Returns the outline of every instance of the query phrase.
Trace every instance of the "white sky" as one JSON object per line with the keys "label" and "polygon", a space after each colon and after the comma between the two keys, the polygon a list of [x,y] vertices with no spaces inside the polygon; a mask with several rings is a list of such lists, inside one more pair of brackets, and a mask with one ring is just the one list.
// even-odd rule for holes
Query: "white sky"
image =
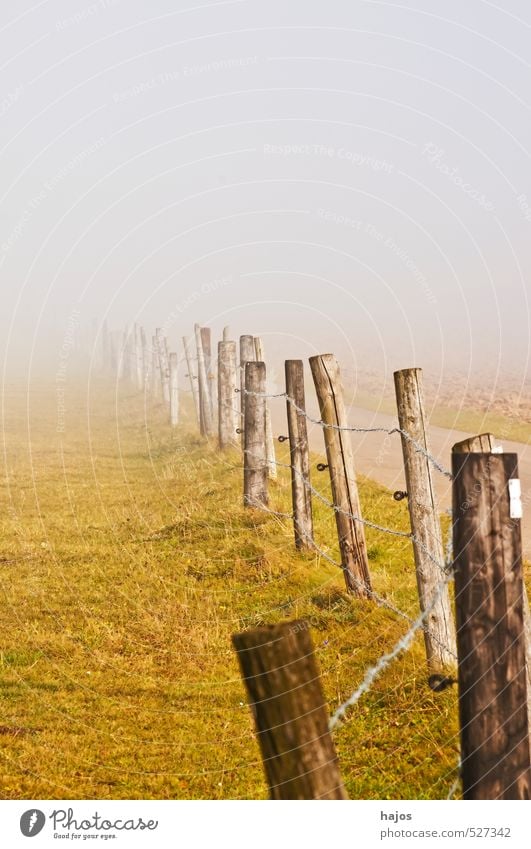
{"label": "white sky", "polygon": [[531,8],[524,2],[406,0],[402,2],[236,0],[232,2],[86,0],[2,0],[0,24],[1,286],[0,332],[8,366],[24,351],[33,351],[33,369],[47,347],[53,358],[67,330],[69,315],[78,310],[84,326],[106,317],[113,328],[138,319],[149,330],[165,322],[174,348],[196,321],[212,325],[216,335],[227,322],[234,333],[262,334],[274,356],[303,357],[319,351],[335,351],[349,367],[389,369],[420,365],[437,373],[447,369],[508,371],[522,381],[528,368],[531,209],[530,132]]}

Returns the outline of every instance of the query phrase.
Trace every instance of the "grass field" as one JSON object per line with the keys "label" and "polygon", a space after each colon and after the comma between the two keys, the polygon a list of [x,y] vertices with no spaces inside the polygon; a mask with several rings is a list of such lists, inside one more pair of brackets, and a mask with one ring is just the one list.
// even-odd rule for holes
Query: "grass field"
{"label": "grass field", "polygon": [[[267,791],[252,723],[230,638],[239,629],[295,617],[311,617],[313,639],[331,712],[361,682],[365,670],[407,630],[407,623],[389,611],[347,596],[338,570],[315,555],[296,555],[289,521],[242,508],[240,454],[236,450],[223,456],[200,440],[191,421],[172,434],[159,407],[146,406],[138,395],[115,397],[109,386],[95,382],[88,392],[69,388],[65,400],[65,434],[57,433],[57,402],[53,385],[27,390],[11,386],[3,402],[4,468],[2,483],[0,573],[3,598],[0,608],[1,798],[226,798],[266,798]],[[411,650],[394,662],[334,733],[342,773],[351,798],[446,798],[455,778],[458,750],[455,689],[435,694],[427,687],[422,638],[418,636]],[[418,614],[410,542],[369,530],[367,537],[374,588],[411,616]],[[363,479],[360,494],[367,519],[408,531],[407,508],[380,486]],[[316,539],[337,558],[332,512],[316,502]],[[283,474],[272,486],[272,507],[290,510],[289,479]],[[313,481],[329,496],[324,474]]]}
{"label": "grass field", "polygon": [[[472,434],[484,433],[489,432],[494,434],[498,440],[508,440],[531,445],[531,423],[518,416],[510,417],[495,411],[485,412],[468,407],[453,408],[439,404],[431,405],[427,404],[427,409],[431,425],[458,430]],[[396,416],[396,401],[391,398],[379,398],[366,392],[358,391],[352,398],[352,403],[363,408]]]}

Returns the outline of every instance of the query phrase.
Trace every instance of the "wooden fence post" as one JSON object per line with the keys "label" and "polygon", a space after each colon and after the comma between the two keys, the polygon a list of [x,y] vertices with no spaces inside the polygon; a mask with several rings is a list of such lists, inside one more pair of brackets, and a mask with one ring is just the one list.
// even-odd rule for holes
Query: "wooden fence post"
{"label": "wooden fence post", "polygon": [[369,568],[363,523],[351,517],[362,518],[354,465],[350,434],[339,429],[347,427],[347,423],[339,368],[336,358],[330,353],[309,358],[321,415],[327,456],[341,557],[341,562],[347,590],[361,597],[370,597],[371,588]]}
{"label": "wooden fence post", "polygon": [[136,325],[135,325],[129,330],[128,341],[128,352],[129,374],[129,380],[132,385],[137,385],[137,363],[136,340]]}
{"label": "wooden fence post", "polygon": [[265,436],[265,400],[264,396],[266,384],[266,365],[262,362],[247,362],[245,369],[245,421],[244,444],[244,505],[250,507],[268,504],[268,478]]}
{"label": "wooden fence post", "polygon": [[[265,400],[266,416],[266,450],[269,479],[277,480],[277,471],[275,451],[274,441],[271,418],[270,406],[268,400]],[[261,337],[254,337],[255,357],[257,361],[265,362],[265,355],[263,343]],[[266,392],[268,391],[266,384]]]}
{"label": "wooden fence post", "polygon": [[162,331],[159,327],[156,331],[158,355],[163,399],[168,406],[170,402],[169,377],[169,367],[167,346],[165,337],[163,337]]}
{"label": "wooden fence post", "polygon": [[219,446],[222,450],[239,442],[237,431],[239,420],[237,408],[237,396],[235,391],[237,387],[237,375],[236,342],[222,341],[218,343],[218,396],[219,414],[218,418],[219,440]]}
{"label": "wooden fence post", "polygon": [[121,344],[119,348],[118,367],[118,380],[126,382],[127,378],[127,331],[124,331],[121,338]]}
{"label": "wooden fence post", "polygon": [[237,652],[253,715],[271,799],[279,800],[348,799],[340,774],[335,750],[328,726],[328,713],[324,699],[308,626],[304,621],[295,621],[266,627],[233,636],[232,641]]}
{"label": "wooden fence post", "polygon": [[[413,537],[413,546],[420,608],[423,613],[431,606],[423,631],[429,672],[440,672],[446,667],[455,667],[455,634],[450,603],[448,586],[441,586],[444,579],[444,553],[438,508],[432,478],[430,462],[426,455],[429,451],[425,425],[425,416],[422,387],[422,369],[405,369],[394,373],[399,425],[403,433],[401,437],[410,520]],[[438,600],[432,605],[435,596]]]}
{"label": "wooden fence post", "polygon": [[179,419],[178,394],[178,360],[177,353],[170,353],[169,356],[170,380],[170,423],[172,427],[177,426]]}
{"label": "wooden fence post", "polygon": [[531,779],[524,640],[520,513],[521,503],[510,482],[518,477],[516,454],[454,454],[452,460],[454,480],[453,497],[453,535],[457,631],[459,700],[463,794],[464,799],[529,799],[531,795]]}
{"label": "wooden fence post", "polygon": [[[501,453],[500,449],[493,434],[487,433],[471,437],[455,444],[452,446],[452,454],[475,453]],[[531,615],[529,604],[528,596],[525,584],[523,584],[523,617],[526,663],[527,698],[528,710],[528,717],[531,725]]]}
{"label": "wooden fence post", "polygon": [[245,419],[245,370],[246,362],[256,361],[254,342],[254,337],[249,335],[242,335],[239,340],[240,354],[240,408],[241,412],[240,423],[241,439],[242,447],[244,447]]}
{"label": "wooden fence post", "polygon": [[208,327],[201,327],[201,335],[202,347],[204,356],[207,384],[207,392],[208,402],[210,406],[210,415],[212,423],[214,422],[214,392],[212,366],[211,335],[211,329]]}
{"label": "wooden fence post", "polygon": [[156,399],[160,398],[161,392],[161,370],[159,358],[160,356],[158,346],[158,339],[156,335],[152,337],[152,366],[151,389],[153,398]]}
{"label": "wooden fence post", "polygon": [[200,409],[200,428],[201,434],[208,437],[212,435],[212,421],[210,399],[204,353],[202,335],[200,326],[196,323],[195,328],[195,333],[197,354],[198,374],[199,403]]}
{"label": "wooden fence post", "polygon": [[[304,369],[302,360],[285,360],[285,367],[287,406],[287,415],[290,446],[290,456],[295,543],[297,549],[313,548],[313,533],[312,496],[310,486],[310,460],[306,417],[304,413],[305,409]],[[294,402],[295,406],[291,403],[290,399]]]}
{"label": "wooden fence post", "polygon": [[135,323],[134,328],[134,337],[135,359],[136,371],[135,369],[137,390],[142,391],[144,388],[144,380],[143,357],[141,329],[139,325]]}
{"label": "wooden fence post", "polygon": [[140,331],[141,335],[142,366],[143,377],[142,388],[146,391],[149,387],[150,381],[150,365],[148,355],[146,335],[144,328],[143,326]]}
{"label": "wooden fence post", "polygon": [[198,389],[197,378],[194,374],[193,363],[193,359],[188,341],[186,337],[182,338],[183,343],[188,372],[188,376],[190,381],[191,393],[192,394],[197,421],[198,426],[200,427],[201,423],[199,400],[199,393]]}

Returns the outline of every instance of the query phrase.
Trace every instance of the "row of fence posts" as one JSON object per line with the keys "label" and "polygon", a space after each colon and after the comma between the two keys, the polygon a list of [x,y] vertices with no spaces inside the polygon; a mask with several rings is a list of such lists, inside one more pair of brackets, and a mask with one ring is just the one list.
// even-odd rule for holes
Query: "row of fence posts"
{"label": "row of fence posts", "polygon": [[[527,799],[531,792],[529,721],[531,654],[531,625],[522,569],[519,486],[516,454],[499,454],[491,434],[484,434],[454,445],[452,455],[453,505],[453,564],[446,564],[428,440],[420,368],[395,372],[395,388],[420,608],[425,617],[423,631],[430,682],[436,691],[458,683],[463,797],[467,799]],[[253,711],[272,798],[346,798],[327,724],[323,696],[318,680],[307,625],[296,621],[236,635],[234,641]],[[321,416],[343,572],[348,591],[359,597],[372,597],[364,528],[338,363],[331,353],[309,358]],[[309,449],[302,360],[285,361],[295,547],[313,548],[313,531]],[[243,420],[244,458],[244,503],[250,507],[268,507],[266,363],[247,361],[242,372],[245,400]],[[448,567],[455,579],[456,633],[451,608]]]}
{"label": "row of fence posts", "polygon": [[[483,434],[452,446],[453,514],[453,563],[446,565],[427,434],[421,368],[395,372],[395,389],[418,591],[428,669],[435,690],[458,683],[463,797],[467,799],[525,799],[531,796],[529,721],[531,702],[531,624],[522,567],[520,482],[516,455],[500,453],[491,434]],[[235,635],[233,640],[249,696],[272,798],[347,798],[338,767],[307,623],[289,622]],[[268,480],[277,474],[267,394],[267,377],[261,340],[249,335],[240,336],[239,351],[225,328],[217,359],[217,410],[215,396],[210,329],[195,325],[195,357],[189,340],[183,339],[187,372],[199,426],[203,436],[212,437],[217,423],[219,447],[223,450],[242,444],[245,507],[269,509]],[[342,568],[347,591],[361,598],[373,598],[364,528],[339,367],[333,354],[310,357],[310,366],[319,405],[327,462],[320,467],[329,471]],[[285,366],[287,414],[295,546],[298,550],[314,548],[311,481],[303,361],[287,359]],[[153,338],[151,370],[146,364],[145,332],[136,327],[125,334],[117,371],[128,381],[136,380],[139,389],[150,387],[154,398],[161,396],[169,408],[177,383],[177,355],[170,354],[161,330]],[[453,577],[457,630],[453,623],[448,578]],[[175,399],[172,423],[178,422],[178,403]]]}

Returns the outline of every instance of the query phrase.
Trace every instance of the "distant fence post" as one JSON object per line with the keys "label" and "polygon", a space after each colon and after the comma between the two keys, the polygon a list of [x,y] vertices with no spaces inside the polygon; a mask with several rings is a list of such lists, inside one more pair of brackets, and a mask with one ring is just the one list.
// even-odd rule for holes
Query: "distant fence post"
{"label": "distant fence post", "polygon": [[195,328],[195,334],[197,354],[198,374],[199,403],[200,407],[200,430],[202,435],[209,436],[212,434],[212,421],[210,399],[204,353],[202,335],[200,326],[196,323]]}
{"label": "distant fence post", "polygon": [[240,422],[241,438],[242,448],[244,445],[245,421],[245,370],[246,362],[256,361],[254,341],[254,337],[250,335],[242,335],[239,340],[240,356],[240,405],[241,415]]}
{"label": "distant fence post", "polygon": [[[277,471],[275,450],[274,441],[271,418],[270,407],[267,398],[265,404],[266,426],[266,448],[268,471],[270,479],[277,480]],[[257,361],[265,362],[265,355],[263,343],[261,337],[254,337],[255,357]],[[266,386],[266,392],[268,391]]]}
{"label": "distant fence post", "polygon": [[301,620],[266,627],[233,636],[232,640],[237,653],[253,714],[271,799],[278,800],[348,799],[341,777],[334,745],[328,727],[328,715],[313,651],[313,646],[307,624]]}
{"label": "distant fence post", "polygon": [[211,334],[211,329],[208,327],[201,327],[200,332],[205,365],[206,377],[206,381],[208,402],[210,406],[210,416],[213,426],[214,418],[214,392],[212,368]]}
{"label": "distant fence post", "polygon": [[164,402],[169,406],[170,400],[169,375],[169,370],[168,353],[166,340],[162,333],[162,331],[159,327],[156,331],[158,355],[162,389],[162,394]]}
{"label": "distant fence post", "polygon": [[360,597],[370,597],[371,588],[369,568],[363,523],[352,518],[362,519],[350,435],[340,428],[347,428],[347,423],[339,368],[336,358],[330,353],[309,358],[321,415],[324,426],[323,430],[331,482],[342,567],[347,589]]}
{"label": "distant fence post", "polygon": [[529,799],[531,795],[531,779],[523,621],[523,600],[519,486],[509,482],[518,478],[517,454],[454,454],[452,460],[454,480],[453,493],[453,535],[456,603],[459,694],[463,795],[464,799]]}
{"label": "distant fence post", "polygon": [[182,339],[184,348],[187,367],[190,384],[198,426],[200,427],[201,421],[199,401],[199,394],[197,382],[197,378],[194,373],[193,364],[193,358],[190,349],[189,343],[186,337]]}
{"label": "distant fence post", "polygon": [[124,331],[121,337],[121,344],[119,348],[118,359],[118,371],[117,376],[120,381],[127,381],[127,370],[128,366],[127,359],[127,331]]}
{"label": "distant fence post", "polygon": [[170,379],[170,422],[172,427],[178,426],[179,417],[178,394],[178,358],[177,353],[170,353],[169,357]]}
{"label": "distant fence post", "polygon": [[[493,434],[487,433],[474,436],[454,444],[452,448],[452,454],[475,453],[501,453],[500,446],[496,444],[496,440]],[[527,691],[528,715],[529,721],[531,726],[531,614],[529,606],[528,596],[525,584],[523,584],[523,617],[526,659],[526,669]]]}
{"label": "distant fence post", "polygon": [[160,357],[158,345],[158,339],[156,335],[152,337],[152,363],[151,390],[153,398],[158,399],[161,393],[161,371],[159,357]]}
{"label": "distant fence post", "polygon": [[218,400],[219,414],[218,418],[219,446],[222,450],[239,442],[238,436],[236,431],[239,423],[239,417],[237,409],[237,396],[235,391],[237,387],[237,373],[236,342],[226,341],[219,341],[218,346]]}
{"label": "distant fence post", "polygon": [[422,613],[432,605],[433,599],[437,599],[426,619],[424,637],[428,668],[430,672],[440,671],[446,667],[455,667],[455,636],[448,587],[442,585],[444,578],[444,553],[438,508],[432,478],[427,437],[425,429],[425,416],[422,386],[422,370],[413,368],[395,372],[394,376],[399,425],[403,433],[401,437],[415,564],[420,607]]}
{"label": "distant fence post", "polygon": [[144,327],[141,327],[140,333],[141,333],[142,368],[143,374],[143,389],[146,390],[149,388],[150,378],[150,365],[148,355],[146,335]]}
{"label": "distant fence post", "polygon": [[266,367],[263,362],[247,362],[245,369],[245,393],[244,472],[244,504],[251,507],[256,506],[268,506],[268,477],[265,432],[265,405]]}
{"label": "distant fence post", "polygon": [[134,330],[134,343],[135,349],[136,371],[136,379],[137,389],[141,392],[144,388],[144,379],[143,356],[141,328],[138,324],[135,323]]}
{"label": "distant fence post", "polygon": [[304,369],[302,360],[285,360],[285,367],[287,403],[287,415],[290,446],[290,457],[294,522],[295,544],[297,549],[313,548],[312,496],[310,486],[310,460],[306,417],[304,413],[305,409]]}

